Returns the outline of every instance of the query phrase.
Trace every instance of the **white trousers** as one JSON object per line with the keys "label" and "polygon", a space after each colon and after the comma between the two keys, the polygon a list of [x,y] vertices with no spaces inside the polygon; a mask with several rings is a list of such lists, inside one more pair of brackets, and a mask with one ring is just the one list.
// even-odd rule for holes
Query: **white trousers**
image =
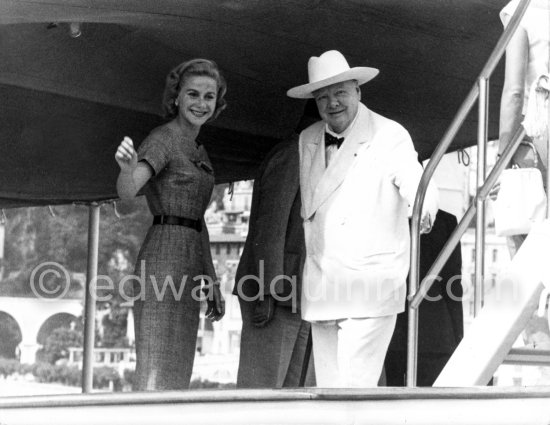
{"label": "white trousers", "polygon": [[397,314],[382,317],[368,318],[355,318],[316,322],[311,323],[316,382],[318,387],[336,388],[357,387],[355,388],[376,387],[380,378],[386,354],[395,326]]}

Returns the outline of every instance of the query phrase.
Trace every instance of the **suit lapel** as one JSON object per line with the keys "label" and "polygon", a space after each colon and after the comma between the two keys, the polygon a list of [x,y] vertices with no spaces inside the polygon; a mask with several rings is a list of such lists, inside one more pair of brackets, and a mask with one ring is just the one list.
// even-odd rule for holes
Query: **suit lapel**
{"label": "suit lapel", "polygon": [[302,176],[301,180],[303,184],[301,189],[302,193],[302,198],[304,202],[304,210],[309,218],[312,200],[316,189],[325,171],[325,154],[323,140],[324,125],[323,124],[318,132],[317,130],[310,141],[309,139],[305,145],[304,153],[307,157],[301,170]]}
{"label": "suit lapel", "polygon": [[[371,141],[373,136],[373,128],[371,120],[371,113],[363,104],[359,104],[359,115],[354,127],[330,163],[328,168],[325,169],[324,143],[319,143],[316,155],[313,162],[315,166],[321,168],[320,180],[312,180],[313,182],[320,181],[312,193],[312,198],[310,207],[306,211],[311,215],[318,209],[320,205],[328,199],[332,194],[342,183],[355,160],[362,145]],[[312,171],[312,178],[317,177]],[[323,153],[321,160],[319,150]],[[323,136],[321,133],[320,137],[322,140]]]}

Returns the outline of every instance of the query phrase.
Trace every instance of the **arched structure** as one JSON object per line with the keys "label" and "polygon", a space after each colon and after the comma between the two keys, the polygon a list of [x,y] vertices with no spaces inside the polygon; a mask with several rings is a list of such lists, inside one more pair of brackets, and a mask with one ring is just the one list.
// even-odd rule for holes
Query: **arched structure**
{"label": "arched structure", "polygon": [[22,340],[20,344],[20,359],[21,363],[34,363],[37,350],[42,346],[38,341],[38,335],[41,328],[51,317],[61,314],[69,314],[75,317],[82,315],[82,304],[80,300],[62,299],[57,299],[53,300],[34,298],[12,297],[0,297],[0,312],[4,312],[13,317],[19,326],[22,336]]}
{"label": "arched structure", "polygon": [[17,322],[10,314],[0,311],[0,357],[7,358],[18,358],[18,347],[22,338],[21,328]]}
{"label": "arched structure", "polygon": [[45,345],[47,339],[56,329],[61,328],[70,328],[72,323],[76,318],[74,314],[66,312],[60,312],[54,314],[47,319],[40,327],[36,336],[36,340],[41,346]]}

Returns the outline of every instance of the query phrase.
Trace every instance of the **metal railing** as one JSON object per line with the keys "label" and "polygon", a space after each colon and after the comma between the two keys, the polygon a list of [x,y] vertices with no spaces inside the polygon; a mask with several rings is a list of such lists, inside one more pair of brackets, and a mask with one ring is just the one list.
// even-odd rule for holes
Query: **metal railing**
{"label": "metal railing", "polygon": [[421,212],[428,185],[438,165],[461,127],[476,101],[479,100],[478,127],[478,145],[477,182],[478,189],[474,203],[468,209],[426,276],[438,275],[477,212],[476,229],[476,254],[475,269],[474,314],[478,312],[481,306],[481,289],[484,261],[485,219],[485,203],[487,195],[502,171],[511,159],[517,147],[525,135],[524,128],[520,127],[487,178],[485,180],[486,168],[486,151],[488,128],[488,101],[489,79],[500,60],[511,38],[517,29],[522,18],[531,0],[522,0],[480,74],[474,86],[459,109],[454,119],[433,153],[421,179],[415,201],[411,223],[411,257],[409,287],[407,365],[407,387],[416,386],[418,340],[418,308],[434,281],[425,278],[419,288],[420,252],[420,230]]}
{"label": "metal railing", "polygon": [[91,393],[93,388],[93,352],[95,340],[95,323],[96,301],[95,286],[91,284],[96,281],[97,277],[98,261],[99,237],[100,205],[96,203],[92,203],[89,207],[88,246],[87,272],[86,279],[85,304],[84,327],[83,356],[82,379],[82,391],[85,393]]}
{"label": "metal railing", "polygon": [[515,365],[536,366],[548,366],[550,362],[550,349],[528,348],[523,347],[521,348],[512,348],[504,359],[503,364]]}

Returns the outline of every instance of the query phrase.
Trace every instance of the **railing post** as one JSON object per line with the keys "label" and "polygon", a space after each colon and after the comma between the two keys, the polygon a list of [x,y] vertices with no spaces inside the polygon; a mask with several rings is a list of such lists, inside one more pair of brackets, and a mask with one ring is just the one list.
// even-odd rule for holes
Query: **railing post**
{"label": "railing post", "polygon": [[[478,96],[480,89],[480,84],[475,84],[460,108],[448,129],[434,151],[430,160],[422,176],[417,193],[413,209],[413,214],[411,222],[411,257],[408,300],[409,300],[408,315],[409,324],[408,329],[407,362],[407,387],[415,386],[416,380],[417,362],[418,328],[417,324],[418,316],[415,311],[421,300],[423,294],[416,294],[419,288],[419,263],[420,214],[428,184],[438,164],[450,145]],[[504,52],[506,47],[517,28],[531,0],[521,0],[513,16],[484,67],[479,78],[486,80],[482,84],[486,85],[488,80]],[[477,199],[485,199],[487,191],[481,197],[479,193],[476,199],[476,207],[478,204]],[[487,132],[486,127],[487,116],[484,112],[485,127],[484,132],[485,140]],[[501,165],[495,171],[499,173],[505,165]],[[427,293],[429,282],[423,289]],[[486,94],[482,102],[487,103]],[[484,218],[484,213],[477,213]],[[485,156],[481,162],[485,163]],[[508,150],[510,158],[512,153]]]}
{"label": "railing post", "polygon": [[435,170],[474,104],[479,94],[479,88],[475,84],[464,101],[448,129],[433,153],[425,169],[420,181],[413,208],[413,213],[411,221],[411,249],[410,266],[408,299],[409,303],[408,312],[407,360],[407,366],[406,383],[408,387],[416,387],[417,356],[418,336],[418,313],[411,303],[417,293],[419,286],[420,238],[420,227],[421,211],[429,182],[434,174]]}
{"label": "railing post", "polygon": [[[408,334],[407,357],[406,387],[414,387],[416,386],[418,355],[418,327],[419,309],[409,306],[408,311]],[[411,280],[409,278],[409,284],[411,284]],[[409,305],[412,300],[412,298],[410,298]]]}
{"label": "railing post", "polygon": [[88,246],[87,270],[86,281],[85,304],[84,329],[83,364],[82,369],[82,393],[91,393],[93,388],[93,357],[95,330],[96,295],[94,282],[95,283],[97,278],[99,239],[100,206],[96,203],[92,203],[89,207]]}
{"label": "railing post", "polygon": [[[474,293],[474,318],[478,314],[482,307],[484,294],[485,246],[486,208],[486,199],[482,197],[476,197],[476,208],[477,212],[476,219],[475,244],[475,270]],[[477,158],[477,192],[483,186],[486,178],[486,152],[488,128],[488,111],[489,89],[488,79],[482,77],[478,79],[479,89],[478,113]]]}

